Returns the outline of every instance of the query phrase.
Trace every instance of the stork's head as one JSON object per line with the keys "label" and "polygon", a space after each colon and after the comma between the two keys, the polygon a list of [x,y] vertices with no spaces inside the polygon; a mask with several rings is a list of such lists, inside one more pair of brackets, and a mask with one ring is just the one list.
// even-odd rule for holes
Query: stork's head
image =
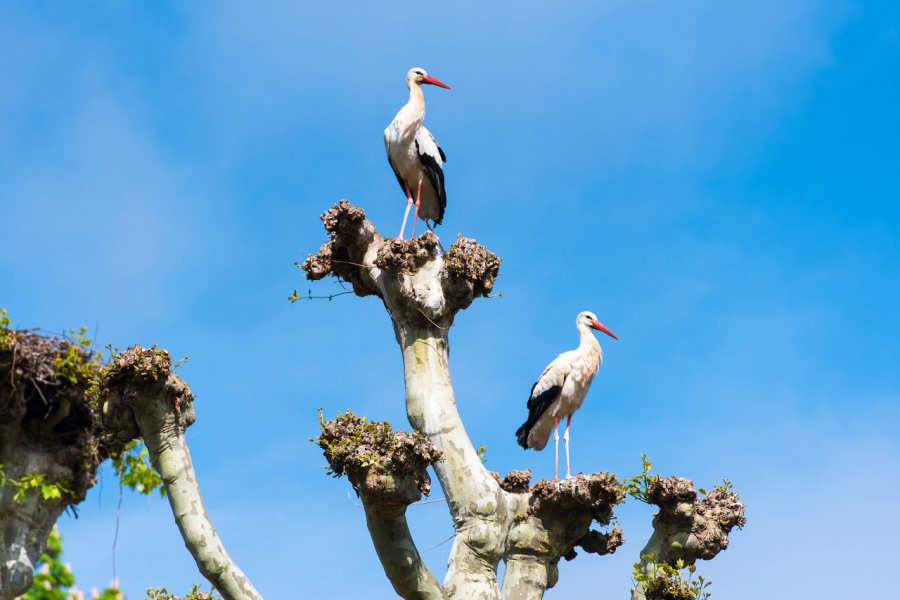
{"label": "stork's head", "polygon": [[592,328],[603,332],[617,340],[619,339],[614,333],[601,323],[600,323],[595,314],[589,311],[583,311],[577,316],[576,324],[579,329],[584,328]]}
{"label": "stork's head", "polygon": [[419,67],[415,67],[410,69],[407,75],[407,86],[410,87],[413,85],[429,84],[438,86],[447,89],[451,89],[449,86],[435,78],[428,75],[425,70]]}

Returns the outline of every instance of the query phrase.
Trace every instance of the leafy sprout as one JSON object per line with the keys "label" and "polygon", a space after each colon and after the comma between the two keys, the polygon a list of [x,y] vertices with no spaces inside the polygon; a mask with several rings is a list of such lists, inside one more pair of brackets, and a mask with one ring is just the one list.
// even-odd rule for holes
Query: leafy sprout
{"label": "leafy sprout", "polygon": [[644,503],[649,503],[649,488],[656,476],[651,476],[652,464],[647,458],[647,454],[641,453],[642,468],[642,472],[634,477],[624,479],[624,488],[626,493],[630,496]]}
{"label": "leafy sprout", "polygon": [[141,439],[130,442],[122,452],[112,457],[112,462],[121,483],[134,491],[148,495],[158,488],[161,496],[165,496],[166,490],[159,475],[152,467],[149,460],[149,452]]}
{"label": "leafy sprout", "polygon": [[[683,560],[679,559],[674,566],[663,562],[655,563],[655,554],[645,554],[641,556],[642,562],[635,563],[633,567],[633,578],[636,585],[642,587],[645,597],[649,600],[707,600],[711,594],[708,588],[712,583],[702,575],[694,577],[697,567],[693,564],[686,566]],[[686,579],[683,573],[686,569],[688,574]]]}

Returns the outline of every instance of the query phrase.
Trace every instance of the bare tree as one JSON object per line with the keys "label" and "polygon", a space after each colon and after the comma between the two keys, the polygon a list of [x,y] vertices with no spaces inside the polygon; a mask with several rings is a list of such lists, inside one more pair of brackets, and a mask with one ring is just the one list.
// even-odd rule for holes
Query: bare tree
{"label": "bare tree", "polygon": [[[502,478],[487,471],[474,448],[459,416],[449,375],[449,332],[456,314],[492,290],[502,260],[474,240],[462,238],[442,253],[437,238],[431,231],[411,241],[381,237],[361,209],[343,200],[321,215],[330,239],[301,265],[311,281],[332,275],[350,283],[356,295],[381,298],[390,316],[403,359],[407,415],[415,434],[394,433],[388,424],[361,420],[351,413],[323,423],[319,442],[333,472],[347,475],[363,502],[368,528],[382,565],[397,594],[404,598],[537,599],[558,580],[558,560],[575,558],[575,547],[600,555],[612,553],[623,542],[621,530],[597,531],[591,524],[609,526],[616,506],[629,492],[661,507],[638,570],[632,598],[689,598],[700,594],[678,576],[678,570],[699,558],[710,559],[727,546],[727,535],[734,525],[744,525],[743,506],[732,491],[720,488],[698,501],[690,481],[646,474],[624,483],[605,471],[577,476],[557,484],[542,480],[529,487],[530,472],[515,471]],[[442,584],[429,572],[416,548],[405,520],[406,507],[429,490],[426,466],[432,465],[445,495],[456,532],[445,579]],[[496,578],[501,559],[507,568],[501,585]]]}

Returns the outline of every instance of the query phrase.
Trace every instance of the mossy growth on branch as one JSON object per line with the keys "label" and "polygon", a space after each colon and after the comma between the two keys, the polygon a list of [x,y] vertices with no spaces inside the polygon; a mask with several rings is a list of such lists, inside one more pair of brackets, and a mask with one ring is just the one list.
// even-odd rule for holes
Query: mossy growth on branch
{"label": "mossy growth on branch", "polygon": [[[161,488],[161,480],[151,466],[140,439],[124,439],[119,432],[111,431],[111,421],[100,401],[111,382],[127,377],[140,381],[152,381],[167,375],[170,364],[168,352],[154,348],[133,350],[120,354],[111,349],[111,361],[105,365],[103,353],[94,351],[92,341],[86,337],[86,328],[71,329],[61,337],[44,335],[34,331],[12,329],[10,319],[5,309],[0,309],[0,396],[6,399],[0,424],[6,428],[5,444],[0,449],[0,463],[6,463],[6,470],[0,464],[0,484],[14,488],[13,497],[19,503],[29,494],[35,494],[42,502],[78,503],[95,480],[97,466],[107,458],[111,458],[116,472],[123,484],[140,493],[148,493]],[[27,464],[33,465],[26,471],[23,467]]]}
{"label": "mossy growth on branch", "polygon": [[502,259],[475,240],[458,235],[457,240],[444,255],[445,264],[448,272],[457,278],[468,280],[481,286],[476,291],[477,295],[485,295],[489,294],[498,275]]}
{"label": "mossy growth on branch", "polygon": [[167,378],[172,368],[170,355],[167,350],[158,349],[156,345],[146,348],[136,345],[123,352],[114,354],[107,365],[101,370],[101,376],[104,382],[109,383],[115,382],[125,379],[135,382],[148,383],[154,383]]}
{"label": "mossy growth on branch", "polygon": [[425,437],[418,433],[394,432],[390,423],[371,420],[348,411],[331,420],[325,420],[320,409],[319,420],[321,429],[319,437],[311,440],[322,449],[328,463],[329,473],[337,477],[347,475],[355,487],[360,485],[371,470],[390,474],[396,478],[407,476],[415,477],[419,491],[427,496],[430,481],[424,469],[441,458],[441,454]]}

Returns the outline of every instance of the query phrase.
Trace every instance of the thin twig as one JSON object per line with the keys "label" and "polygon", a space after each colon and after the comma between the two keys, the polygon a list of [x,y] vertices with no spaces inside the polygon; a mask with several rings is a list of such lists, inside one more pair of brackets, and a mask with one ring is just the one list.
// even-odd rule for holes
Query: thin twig
{"label": "thin twig", "polygon": [[442,502],[446,502],[446,498],[440,498],[436,499],[429,499],[411,503],[410,506],[420,505],[424,505],[433,503]]}
{"label": "thin twig", "polygon": [[116,517],[114,538],[112,548],[112,559],[113,581],[113,589],[118,589],[118,583],[116,569],[116,552],[120,521],[120,516],[123,497],[123,485],[120,478],[119,485],[119,495],[116,513]]}
{"label": "thin twig", "polygon": [[[29,379],[37,391],[46,406],[49,406],[49,402],[46,399],[42,392],[42,391],[38,385],[30,375],[29,374]],[[45,419],[46,417],[48,415],[45,415]],[[48,414],[49,416],[49,411]]]}
{"label": "thin twig", "polygon": [[372,270],[374,267],[350,261],[345,261],[341,260],[331,259],[331,263],[347,264]]}
{"label": "thin twig", "polygon": [[456,530],[455,533],[448,538],[437,544],[421,551],[422,552],[426,552],[435,549],[451,540],[457,535],[473,527],[475,525],[470,525]]}
{"label": "thin twig", "polygon": [[417,306],[416,309],[433,325],[437,328],[443,330],[449,330],[449,327],[443,327],[434,322],[431,318],[427,317],[429,316]]}
{"label": "thin twig", "polygon": [[289,301],[293,304],[299,300],[305,300],[310,301],[318,299],[324,299],[330,301],[334,298],[340,296],[354,293],[352,290],[340,292],[325,296],[313,296],[311,290],[308,290],[308,294],[306,296],[300,297],[295,290],[294,295],[289,297]]}
{"label": "thin twig", "polygon": [[456,535],[456,533],[455,533],[446,539],[430,547],[421,550],[421,552],[427,552],[435,549],[445,544],[453,539]]}

